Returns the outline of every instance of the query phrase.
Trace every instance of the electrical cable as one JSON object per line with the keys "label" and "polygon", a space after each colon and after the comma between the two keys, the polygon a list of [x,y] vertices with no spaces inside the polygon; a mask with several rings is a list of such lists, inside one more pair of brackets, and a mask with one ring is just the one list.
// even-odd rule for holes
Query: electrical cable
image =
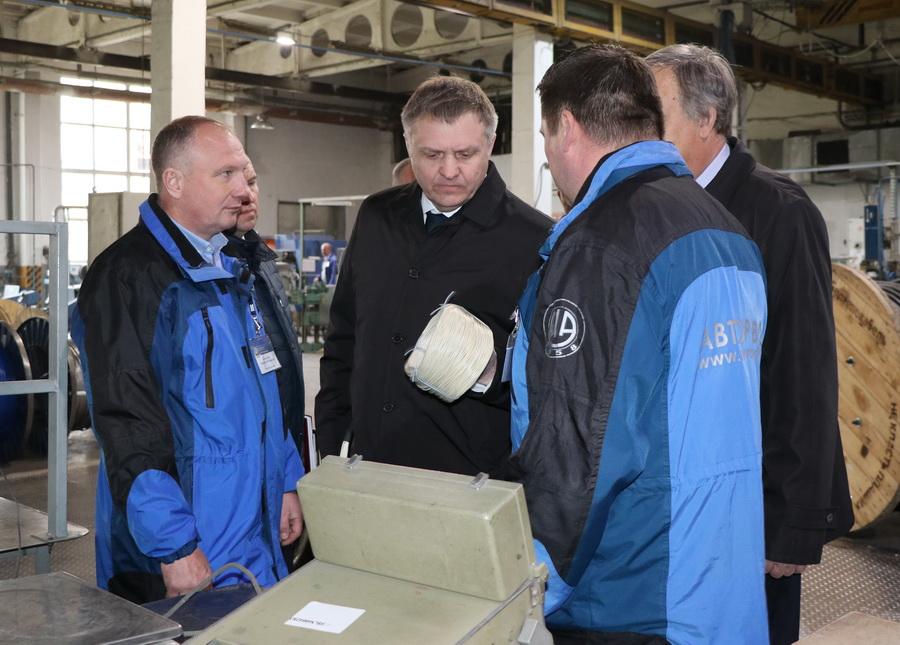
{"label": "electrical cable", "polygon": [[541,199],[544,181],[543,180],[543,173],[544,169],[550,170],[549,163],[546,161],[541,164],[538,170],[538,189],[537,196],[534,203],[532,205],[533,208],[537,208],[537,206]]}
{"label": "electrical cable", "polygon": [[21,506],[15,494],[15,490],[13,484],[8,478],[4,470],[0,466],[0,473],[9,490],[10,495],[16,506],[17,537],[18,541],[17,546],[18,554],[14,579],[19,577],[24,554],[22,535],[21,514]]}
{"label": "electrical cable", "polygon": [[826,45],[817,34],[813,32],[809,32],[816,41],[833,56],[838,59],[851,59],[866,54],[875,47],[882,44],[880,39],[874,41],[862,49],[849,54],[840,54],[828,47]]}
{"label": "electrical cable", "polygon": [[892,55],[883,41],[879,39],[877,42],[880,46],[884,52],[892,62],[899,66],[900,66],[900,61]]}
{"label": "electrical cable", "polygon": [[[255,591],[257,596],[262,594],[263,590],[259,584],[254,574],[241,564],[236,562],[228,562],[215,570],[211,575],[206,578],[193,589],[182,597],[178,602],[163,615],[164,618],[170,618],[195,595],[211,586],[214,579],[219,575],[225,571],[232,568],[240,570],[250,581]],[[201,631],[185,631],[183,635],[189,637],[194,636]]]}
{"label": "electrical cable", "polygon": [[431,319],[418,339],[404,366],[405,373],[418,388],[431,393],[448,403],[454,402],[472,388],[488,364],[494,351],[492,332],[488,326],[463,308],[448,302],[455,293],[451,292],[445,301],[431,315]]}

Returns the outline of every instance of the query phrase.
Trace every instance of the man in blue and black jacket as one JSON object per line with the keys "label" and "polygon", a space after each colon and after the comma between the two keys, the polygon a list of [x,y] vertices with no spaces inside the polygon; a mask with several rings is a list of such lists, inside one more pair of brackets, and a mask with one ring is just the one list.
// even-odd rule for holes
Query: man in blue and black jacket
{"label": "man in blue and black jacket", "polygon": [[550,569],[545,611],[557,643],[764,643],[767,637],[763,574],[763,532],[758,361],[766,322],[766,292],[760,252],[737,221],[694,182],[675,146],[660,140],[664,124],[652,74],[643,61],[618,47],[584,47],[551,67],[540,84],[545,148],[554,180],[571,209],[555,226],[540,252],[545,263],[530,279],[519,305],[519,324],[512,361],[514,474],[524,483],[538,556]]}
{"label": "man in blue and black jacket", "polygon": [[[199,585],[223,564],[235,562],[247,568],[266,587],[288,573],[278,544],[291,542],[300,534],[302,520],[295,485],[303,473],[295,444],[283,425],[273,361],[274,352],[256,303],[253,276],[244,262],[220,253],[227,242],[222,232],[233,227],[250,190],[243,172],[249,161],[235,135],[213,120],[194,116],[177,119],[161,130],[153,145],[152,164],[160,191],[140,206],[140,223],[96,258],[83,283],[72,322],[72,335],[80,347],[93,424],[102,452],[97,491],[95,544],[98,585],[138,603],[181,594]],[[231,569],[213,579],[216,587],[246,580]]]}

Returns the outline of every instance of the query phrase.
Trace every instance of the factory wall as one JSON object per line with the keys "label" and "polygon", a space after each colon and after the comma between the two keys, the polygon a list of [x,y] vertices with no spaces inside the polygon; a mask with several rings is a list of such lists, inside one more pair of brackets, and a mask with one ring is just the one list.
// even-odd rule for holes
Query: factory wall
{"label": "factory wall", "polygon": [[[888,174],[887,170],[868,169],[850,172],[793,175],[821,211],[828,227],[831,255],[836,258],[854,254],[854,244],[860,242],[850,231],[854,227],[851,221],[862,218],[865,205],[875,203],[879,197],[878,184],[879,174],[882,179],[880,184],[884,200],[884,216],[887,221],[891,215],[891,207],[886,198],[888,190],[886,178]],[[820,135],[791,137],[783,141],[782,158],[781,168],[801,168],[825,165],[822,160],[817,158],[817,143],[846,139],[848,144],[849,163],[855,164],[889,160],[896,160],[900,149],[900,128],[887,128],[858,131],[829,133]]]}
{"label": "factory wall", "polygon": [[869,202],[864,195],[862,185],[853,183],[831,186],[827,185],[806,183],[801,185],[822,213],[828,228],[830,250],[832,258],[842,258],[852,254],[854,241],[850,229],[850,220],[863,217],[864,206]]}
{"label": "factory wall", "polygon": [[[392,135],[388,132],[372,129],[312,123],[292,120],[272,119],[275,130],[244,129],[245,147],[259,175],[260,187],[260,215],[257,229],[263,236],[276,233],[277,201],[316,197],[333,197],[374,193],[390,186],[392,165]],[[356,215],[348,212],[347,231],[351,230]]]}

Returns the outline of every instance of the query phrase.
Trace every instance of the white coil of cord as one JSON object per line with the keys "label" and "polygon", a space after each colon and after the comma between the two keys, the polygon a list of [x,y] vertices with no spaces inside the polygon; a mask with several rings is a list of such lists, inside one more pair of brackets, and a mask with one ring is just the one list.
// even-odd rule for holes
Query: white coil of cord
{"label": "white coil of cord", "polygon": [[456,400],[473,387],[491,359],[494,350],[492,333],[489,327],[462,307],[448,302],[452,295],[434,312],[428,324],[418,339],[405,364],[404,370],[413,383],[422,390],[432,393],[448,403]]}

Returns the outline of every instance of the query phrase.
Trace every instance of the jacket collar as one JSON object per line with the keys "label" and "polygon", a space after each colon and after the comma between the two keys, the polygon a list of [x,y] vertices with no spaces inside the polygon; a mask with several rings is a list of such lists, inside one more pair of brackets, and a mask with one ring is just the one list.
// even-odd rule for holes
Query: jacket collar
{"label": "jacket collar", "polygon": [[493,162],[489,161],[487,174],[484,180],[470,200],[463,205],[458,214],[471,220],[482,227],[486,227],[492,224],[498,216],[497,208],[506,191],[506,186]]}
{"label": "jacket collar", "polygon": [[[493,162],[489,162],[486,177],[469,201],[464,204],[454,216],[456,221],[464,217],[483,227],[490,226],[498,216],[497,207],[502,199],[506,192],[506,186]],[[401,188],[390,206],[401,206],[419,215],[418,223],[421,223],[421,202],[422,188],[415,182]]]}
{"label": "jacket collar", "polygon": [[201,282],[218,279],[236,277],[234,271],[238,270],[233,259],[222,255],[223,268],[207,265],[197,250],[188,240],[158,203],[158,195],[154,193],[139,207],[140,221],[149,231],[166,252],[188,277],[195,282]]}
{"label": "jacket collar", "polygon": [[571,210],[555,224],[539,252],[543,259],[547,260],[560,237],[573,222],[598,199],[613,188],[636,174],[648,169],[661,166],[668,168],[676,176],[691,175],[677,149],[673,144],[656,140],[638,142],[622,148],[602,158],[584,184]]}
{"label": "jacket collar", "polygon": [[707,186],[706,190],[721,203],[727,206],[732,197],[739,188],[756,168],[756,162],[748,150],[742,142],[733,137],[728,137],[728,143],[731,148],[731,153],[722,168]]}
{"label": "jacket collar", "polygon": [[263,262],[277,259],[277,254],[266,245],[255,230],[250,230],[242,238],[235,235],[228,235],[228,243],[223,252],[228,255],[245,259],[251,264],[251,267],[256,267]]}

